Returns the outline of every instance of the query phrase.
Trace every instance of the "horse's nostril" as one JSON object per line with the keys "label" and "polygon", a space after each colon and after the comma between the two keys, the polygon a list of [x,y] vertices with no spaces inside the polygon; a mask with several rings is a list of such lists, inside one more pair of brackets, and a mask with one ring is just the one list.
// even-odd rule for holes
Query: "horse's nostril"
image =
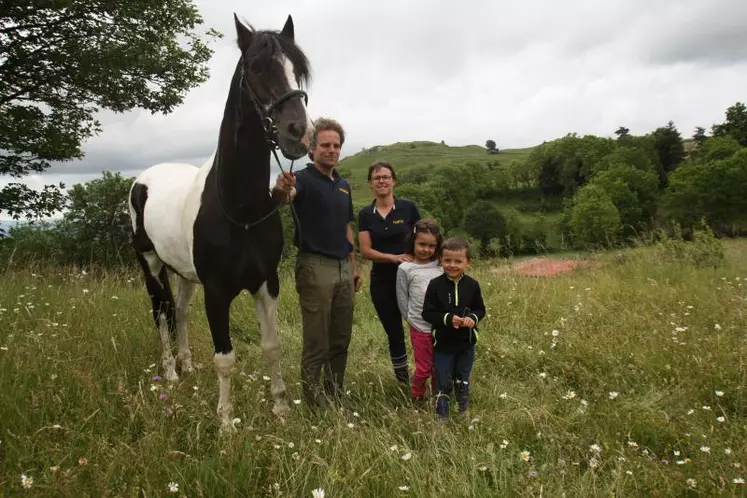
{"label": "horse's nostril", "polygon": [[302,137],[305,132],[305,123],[297,122],[291,122],[288,126],[288,132],[290,136],[297,137]]}

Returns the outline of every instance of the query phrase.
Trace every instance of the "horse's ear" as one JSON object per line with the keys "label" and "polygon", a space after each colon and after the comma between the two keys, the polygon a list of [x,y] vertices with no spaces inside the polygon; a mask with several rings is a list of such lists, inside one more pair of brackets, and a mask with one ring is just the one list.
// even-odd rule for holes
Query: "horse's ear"
{"label": "horse's ear", "polygon": [[281,36],[294,43],[294,27],[292,18],[289,14],[285,24],[280,33]]}
{"label": "horse's ear", "polygon": [[242,53],[245,52],[251,43],[252,39],[253,33],[238,17],[234,12],[234,16],[237,34],[237,43]]}

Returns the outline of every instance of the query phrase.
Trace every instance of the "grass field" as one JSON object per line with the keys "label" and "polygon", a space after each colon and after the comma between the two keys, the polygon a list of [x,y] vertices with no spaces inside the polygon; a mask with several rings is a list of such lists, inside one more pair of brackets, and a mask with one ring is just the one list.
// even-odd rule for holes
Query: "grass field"
{"label": "grass field", "polygon": [[[5,271],[0,290],[0,496],[163,496],[178,488],[176,496],[278,496],[311,497],[314,489],[323,489],[326,497],[418,496],[623,496],[744,495],[747,462],[747,241],[729,241],[724,264],[717,268],[700,268],[668,260],[654,247],[593,255],[594,265],[554,279],[529,278],[510,273],[506,261],[476,261],[473,273],[481,282],[489,311],[482,328],[473,377],[471,416],[440,425],[429,411],[414,409],[396,387],[382,330],[375,317],[366,286],[358,295],[344,406],[315,415],[299,403],[283,424],[271,414],[270,394],[258,344],[259,334],[250,298],[242,294],[232,309],[237,362],[233,385],[234,414],[241,419],[236,436],[219,438],[215,410],[218,392],[201,293],[195,297],[191,318],[193,356],[200,369],[171,388],[160,381],[160,344],[148,312],[150,304],[138,274],[36,269]],[[292,278],[284,276],[279,316],[284,377],[292,399],[299,399],[300,320]]]}

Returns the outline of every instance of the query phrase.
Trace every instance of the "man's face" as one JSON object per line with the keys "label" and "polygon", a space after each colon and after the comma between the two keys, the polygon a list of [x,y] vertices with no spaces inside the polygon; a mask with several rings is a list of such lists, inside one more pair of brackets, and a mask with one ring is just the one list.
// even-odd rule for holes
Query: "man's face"
{"label": "man's face", "polygon": [[339,134],[333,130],[324,130],[317,133],[316,147],[311,150],[314,156],[315,162],[323,166],[330,168],[334,167],[337,163],[339,158],[341,146],[341,142]]}

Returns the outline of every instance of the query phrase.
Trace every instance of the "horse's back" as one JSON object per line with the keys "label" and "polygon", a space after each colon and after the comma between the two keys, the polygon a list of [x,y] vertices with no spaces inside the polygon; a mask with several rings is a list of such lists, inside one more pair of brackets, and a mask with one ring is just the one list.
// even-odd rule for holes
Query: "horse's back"
{"label": "horse's back", "polygon": [[[194,281],[198,281],[192,258],[193,236],[192,228],[196,214],[199,208],[201,188],[204,184],[200,168],[194,165],[179,163],[161,163],[145,170],[135,179],[130,196],[130,209],[136,240],[139,225],[160,259],[183,277]],[[138,224],[137,216],[142,216],[142,220]]]}

